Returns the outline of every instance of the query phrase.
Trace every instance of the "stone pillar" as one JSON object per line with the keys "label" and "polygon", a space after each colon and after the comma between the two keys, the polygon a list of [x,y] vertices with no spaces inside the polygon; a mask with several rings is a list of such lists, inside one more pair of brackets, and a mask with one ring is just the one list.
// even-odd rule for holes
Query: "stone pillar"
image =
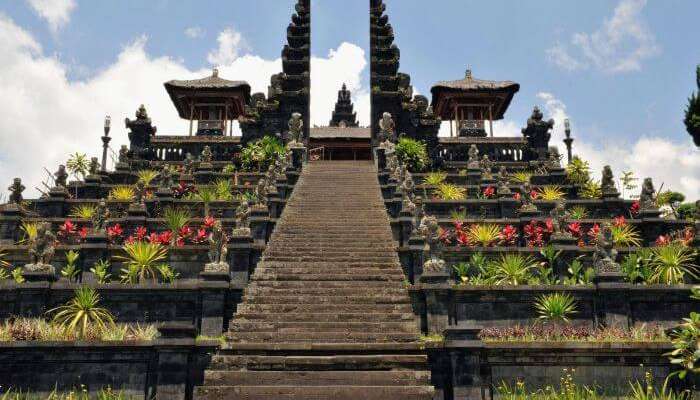
{"label": "stone pillar", "polygon": [[629,329],[631,312],[628,298],[629,294],[626,284],[621,283],[621,275],[610,276],[613,274],[597,273],[596,278],[596,294],[595,299],[596,319],[596,323],[609,327],[616,327],[625,330]]}
{"label": "stone pillar", "polygon": [[100,175],[88,175],[85,179],[84,184],[80,187],[78,189],[81,198],[92,199],[99,199],[103,198],[101,186],[102,178]]}
{"label": "stone pillar", "polygon": [[426,318],[428,334],[442,334],[449,324],[450,294],[450,274],[446,272],[424,271],[419,280],[421,287],[425,293],[426,303]]}
{"label": "stone pillar", "polygon": [[261,241],[266,243],[269,236],[268,228],[269,220],[269,211],[267,207],[266,207],[256,205],[251,208],[250,216],[249,219],[252,236],[254,241]]}
{"label": "stone pillar", "polygon": [[279,218],[282,212],[279,196],[278,192],[271,192],[267,194],[267,198],[269,214],[270,218]]}
{"label": "stone pillar", "polygon": [[20,240],[20,229],[22,218],[24,213],[20,207],[14,203],[10,203],[0,210],[0,244],[13,244]]}
{"label": "stone pillar", "polygon": [[201,306],[201,311],[199,324],[199,330],[201,335],[212,337],[218,337],[224,332],[224,320],[226,299],[226,295],[229,288],[230,275],[228,271],[207,271],[205,267],[205,271],[201,272],[199,285]]}
{"label": "stone pillar", "polygon": [[156,339],[154,347],[157,352],[157,386],[155,398],[159,400],[185,400],[189,388],[188,384],[190,373],[190,354],[196,343],[196,330],[194,326],[182,324],[165,324],[159,327],[160,338]]}
{"label": "stone pillar", "polygon": [[403,209],[400,213],[398,220],[399,234],[397,240],[400,246],[409,246],[409,241],[413,231],[414,215],[410,212]]}
{"label": "stone pillar", "polygon": [[234,235],[229,239],[228,248],[228,261],[231,266],[231,278],[233,282],[247,283],[252,275],[254,265],[251,259],[251,255],[253,243],[253,237],[249,235],[245,236],[238,236]]}
{"label": "stone pillar", "polygon": [[504,197],[498,199],[500,209],[500,213],[502,218],[518,218],[518,208],[520,204],[516,199]]}
{"label": "stone pillar", "polygon": [[424,238],[418,235],[414,235],[409,238],[408,245],[411,256],[410,257],[410,263],[405,267],[407,268],[410,283],[418,282],[423,272],[423,265],[425,261],[426,242]]}
{"label": "stone pillar", "polygon": [[49,197],[37,200],[37,211],[44,217],[52,217],[63,218],[67,209],[66,200],[68,197],[68,193],[65,188],[55,188],[50,191]]}
{"label": "stone pillar", "polygon": [[483,399],[490,398],[486,395],[490,382],[490,373],[485,361],[485,346],[478,336],[482,328],[478,325],[464,324],[447,328],[444,332],[446,345],[449,349],[451,377],[454,399]]}
{"label": "stone pillar", "polygon": [[194,172],[194,177],[195,181],[199,184],[207,184],[213,182],[215,178],[215,175],[213,171],[213,167],[211,163],[200,163],[195,173]]}
{"label": "stone pillar", "polygon": [[307,151],[305,147],[294,147],[290,149],[292,153],[292,167],[296,170],[300,172],[306,159],[306,155]]}

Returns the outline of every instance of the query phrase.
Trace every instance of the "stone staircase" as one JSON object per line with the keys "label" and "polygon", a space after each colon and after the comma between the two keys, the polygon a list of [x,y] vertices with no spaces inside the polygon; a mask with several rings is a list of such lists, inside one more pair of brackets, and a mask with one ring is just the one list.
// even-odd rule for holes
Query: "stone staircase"
{"label": "stone staircase", "polygon": [[373,164],[369,162],[316,162],[306,166],[247,289],[227,335],[227,345],[213,357],[203,385],[196,390],[196,399],[382,399],[431,399],[433,395],[426,355],[418,341],[419,331],[413,316],[396,250]]}

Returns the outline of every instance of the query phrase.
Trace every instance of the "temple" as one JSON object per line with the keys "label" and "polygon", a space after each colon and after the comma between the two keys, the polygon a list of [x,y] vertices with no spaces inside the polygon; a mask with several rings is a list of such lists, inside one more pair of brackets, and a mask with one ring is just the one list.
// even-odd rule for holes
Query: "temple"
{"label": "temple", "polygon": [[482,400],[559,395],[569,398],[688,399],[684,392],[698,394],[698,295],[700,266],[700,202],[681,204],[655,186],[652,177],[618,182],[610,165],[596,171],[575,153],[571,122],[565,120],[563,143],[552,140],[555,121],[535,105],[518,135],[501,136],[492,123],[503,118],[520,87],[518,82],[476,79],[468,69],[463,79],[436,77],[430,99],[413,93],[410,75],[400,71],[400,54],[384,0],[369,0],[371,109],[369,126],[361,126],[347,85],[341,84],[327,127],[310,125],[311,0],[297,0],[282,52],[282,71],[271,76],[267,92],[252,92],[250,84],[215,71],[197,80],[170,80],[164,84],[184,128],[177,135],[160,132],[143,104],[123,121],[129,135],[114,149],[110,116],[95,137],[102,159],[74,152],[36,187],[38,198],[25,198],[26,183],[15,177],[0,210],[0,382],[4,397],[29,393],[52,399],[65,392],[103,399],[213,400],[217,399],[422,400]]}

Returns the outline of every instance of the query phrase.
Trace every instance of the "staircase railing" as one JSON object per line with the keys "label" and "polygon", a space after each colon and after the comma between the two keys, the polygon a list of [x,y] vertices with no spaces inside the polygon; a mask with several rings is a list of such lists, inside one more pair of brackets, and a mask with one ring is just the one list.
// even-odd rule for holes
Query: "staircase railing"
{"label": "staircase railing", "polygon": [[323,146],[315,148],[309,150],[309,161],[314,161],[325,160],[325,148],[326,147]]}

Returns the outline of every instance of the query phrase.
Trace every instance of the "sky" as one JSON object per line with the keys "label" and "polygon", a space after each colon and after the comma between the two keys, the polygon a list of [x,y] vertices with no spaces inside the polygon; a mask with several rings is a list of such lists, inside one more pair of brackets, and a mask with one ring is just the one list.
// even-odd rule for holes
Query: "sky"
{"label": "sky", "polygon": [[[700,62],[700,50],[691,42],[700,35],[698,0],[566,0],[500,1],[472,0],[432,0],[429,7],[421,0],[385,0],[401,54],[401,71],[411,74],[416,93],[429,95],[433,82],[461,78],[469,67],[477,78],[516,81],[522,85],[505,118],[496,124],[496,136],[518,136],[535,104],[556,122],[552,143],[563,148],[563,119],[569,118],[573,124],[574,152],[589,160],[597,176],[605,164],[610,164],[618,177],[622,171],[634,171],[638,177],[652,176],[657,186],[684,192],[690,200],[700,198],[700,150],[694,147],[682,124],[683,109],[695,85],[694,66]],[[254,91],[265,92],[271,75],[281,70],[280,54],[293,8],[294,0],[102,0],[0,0],[0,92],[5,106],[0,108],[0,182],[10,182],[12,177],[21,176],[29,188],[44,180],[43,166],[53,171],[73,151],[99,156],[104,115],[113,117],[112,149],[129,142],[122,121],[144,103],[161,134],[186,134],[188,123],[179,119],[161,84],[168,80],[204,77],[216,66],[224,78],[249,81]],[[347,82],[362,124],[369,124],[368,0],[312,0],[312,124],[327,125],[340,84]]]}

